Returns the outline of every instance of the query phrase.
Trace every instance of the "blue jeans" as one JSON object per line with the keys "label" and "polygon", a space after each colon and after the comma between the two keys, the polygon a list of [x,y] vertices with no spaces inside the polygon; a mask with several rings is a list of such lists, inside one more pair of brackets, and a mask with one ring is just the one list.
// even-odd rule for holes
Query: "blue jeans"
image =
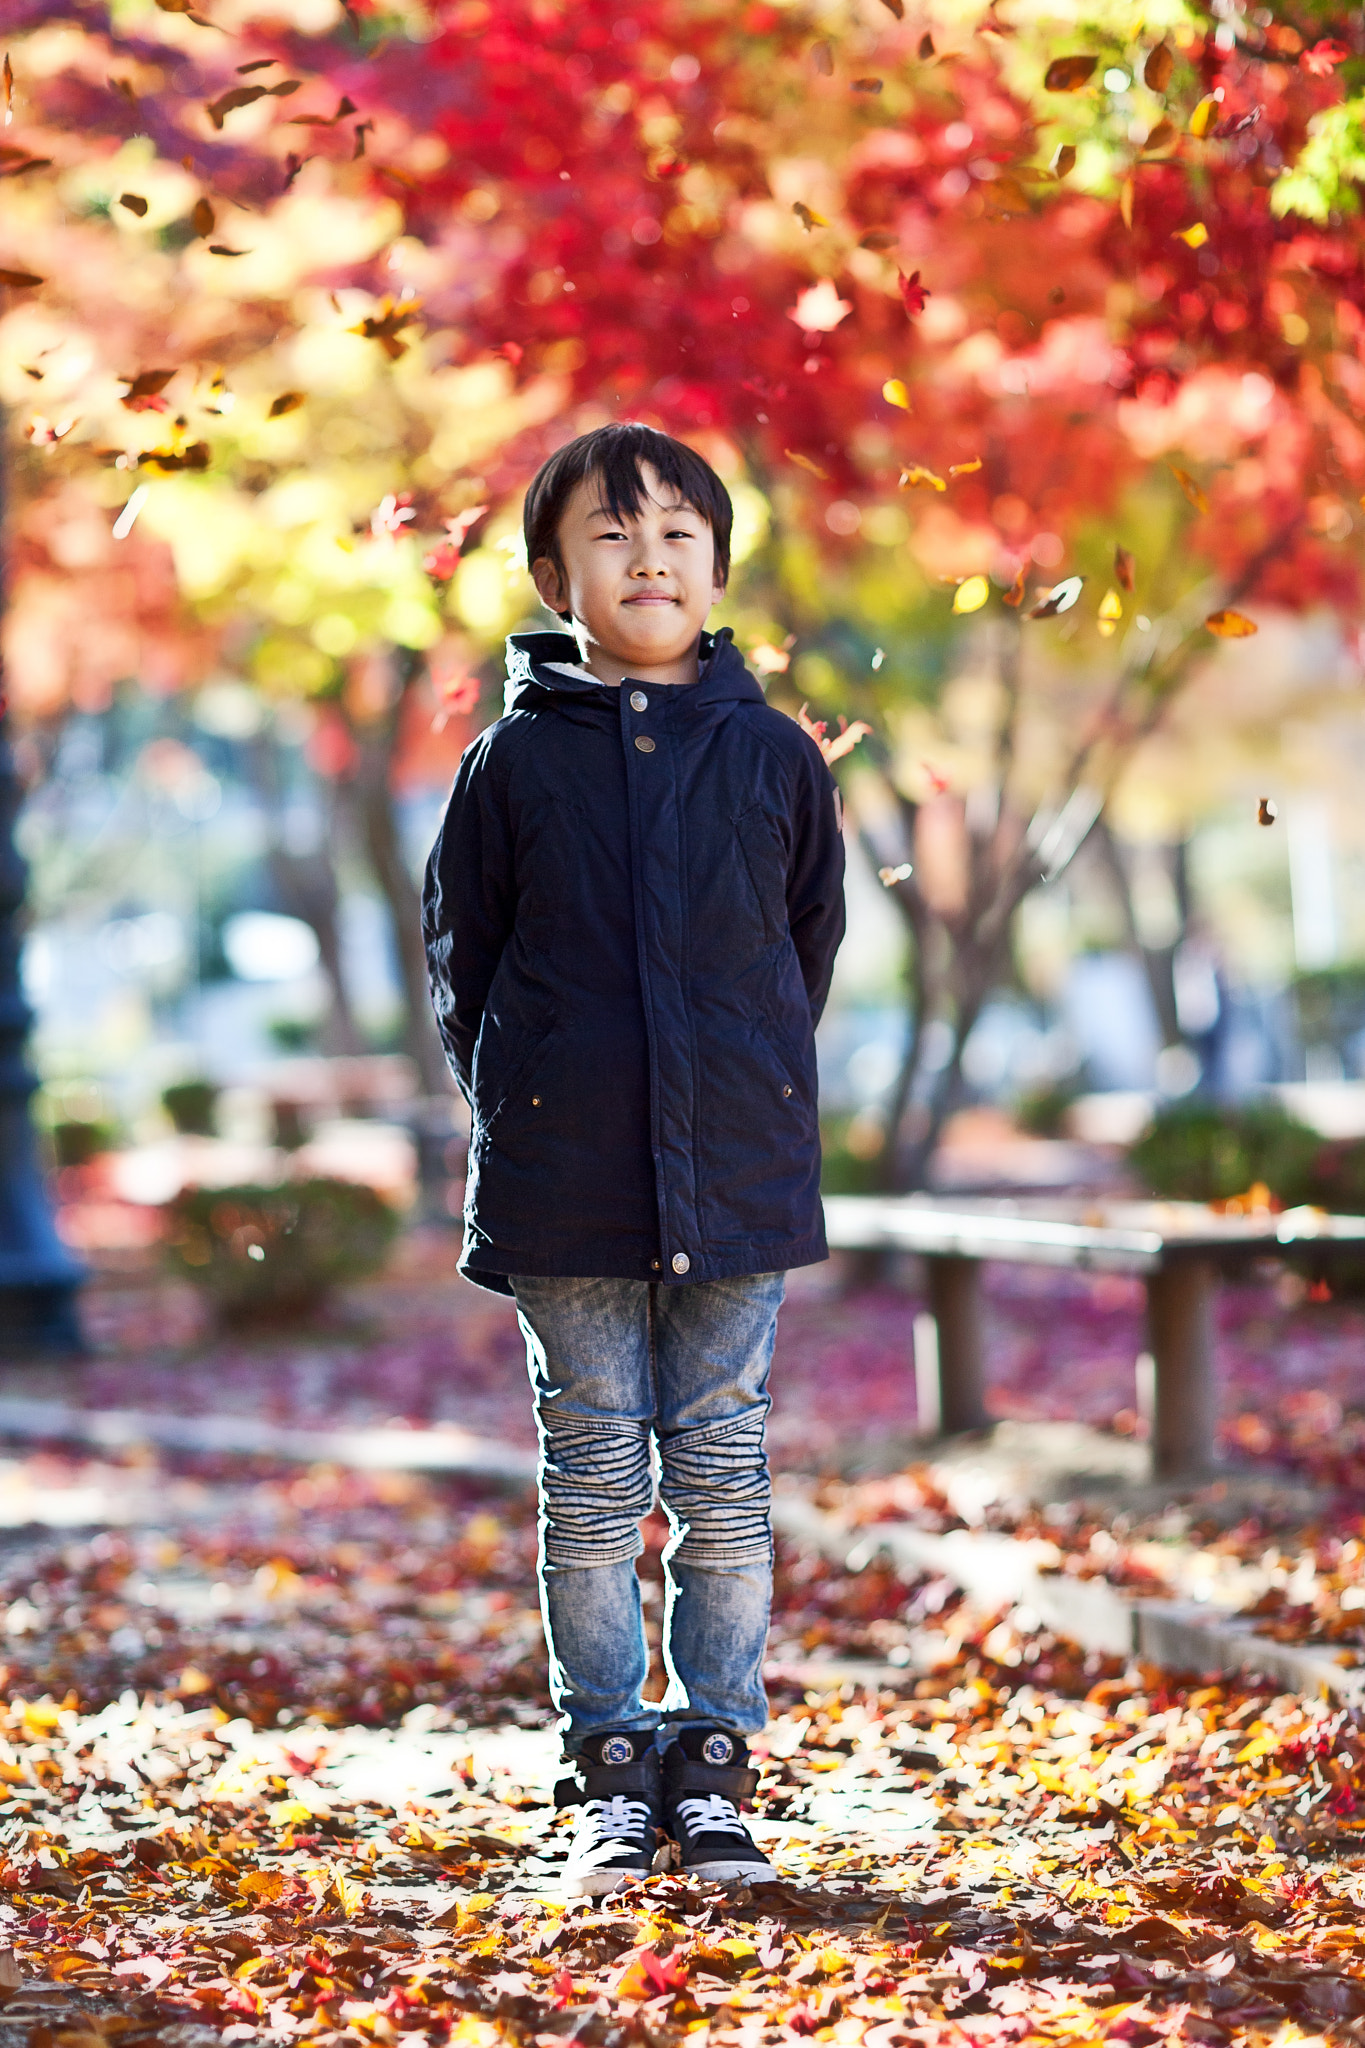
{"label": "blue jeans", "polygon": [[[768,1376],[786,1274],[770,1273],[671,1288],[634,1280],[512,1276],[526,1347],[540,1443],[540,1585],[552,1699],[559,1710],[567,1755],[604,1728],[650,1731],[707,1722],[744,1735],[763,1728],[768,1711],[761,1675],[771,1597],[770,1483],[764,1445]],[[659,1494],[671,1531],[664,1553],[663,1655],[669,1683],[661,1705],[641,1703],[648,1663],[635,1561],[644,1548],[639,1525],[653,1501],[652,1444],[657,1454]]]}

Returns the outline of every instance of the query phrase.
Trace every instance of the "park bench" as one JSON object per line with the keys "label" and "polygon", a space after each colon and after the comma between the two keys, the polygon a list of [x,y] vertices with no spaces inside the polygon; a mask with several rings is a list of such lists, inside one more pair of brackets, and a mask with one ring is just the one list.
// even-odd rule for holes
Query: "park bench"
{"label": "park bench", "polygon": [[982,1263],[991,1260],[1141,1276],[1146,1283],[1149,1351],[1153,1362],[1150,1423],[1153,1477],[1181,1481],[1200,1478],[1214,1470],[1218,1399],[1214,1305],[1219,1276],[1269,1258],[1307,1268],[1320,1278],[1365,1252],[1365,1218],[1329,1215],[1315,1209],[1229,1214],[1195,1202],[1078,1199],[950,1200],[928,1196],[845,1196],[826,1198],[827,1240],[835,1251],[916,1253],[925,1259],[932,1324],[916,1332],[916,1377],[922,1429],[951,1435],[988,1426],[981,1284]]}

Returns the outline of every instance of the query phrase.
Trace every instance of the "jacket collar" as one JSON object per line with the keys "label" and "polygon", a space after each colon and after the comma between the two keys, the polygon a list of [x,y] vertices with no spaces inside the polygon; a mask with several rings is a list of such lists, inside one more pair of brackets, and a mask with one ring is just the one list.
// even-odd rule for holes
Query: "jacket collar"
{"label": "jacket collar", "polygon": [[[564,675],[562,667],[581,668],[578,644],[570,635],[551,630],[510,635],[507,641],[507,679],[503,710],[583,707],[603,702],[606,688],[588,675]],[[670,688],[668,697],[700,706],[729,701],[764,702],[762,692],[734,645],[732,628],[725,627],[714,633],[702,633],[699,677],[696,685]]]}

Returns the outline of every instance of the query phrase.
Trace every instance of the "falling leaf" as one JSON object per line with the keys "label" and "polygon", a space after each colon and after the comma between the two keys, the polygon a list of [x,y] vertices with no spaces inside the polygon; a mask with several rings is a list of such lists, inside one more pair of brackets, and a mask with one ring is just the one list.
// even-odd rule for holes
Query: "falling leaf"
{"label": "falling leaf", "polygon": [[904,862],[894,866],[883,866],[878,869],[878,877],[884,887],[890,888],[902,881],[909,879],[913,873],[913,863]]}
{"label": "falling leaf", "polygon": [[853,92],[873,95],[880,94],[883,89],[883,80],[879,77],[861,77],[851,81],[850,88]]}
{"label": "falling leaf", "polygon": [[881,0],[897,21],[904,20],[904,7],[903,0]]}
{"label": "falling leaf", "polygon": [[1209,501],[1205,492],[1195,478],[1182,468],[1170,464],[1171,471],[1187,500],[1200,514],[1206,514],[1209,510]]}
{"label": "falling leaf", "polygon": [[220,244],[209,244],[208,253],[221,257],[237,258],[250,252],[233,248],[229,246]]}
{"label": "falling leaf", "polygon": [[1044,619],[1060,615],[1073,607],[1081,594],[1085,579],[1081,576],[1072,576],[1056,585],[1030,609],[1026,616],[1030,619]]}
{"label": "falling leaf", "polygon": [[1258,799],[1257,822],[1260,826],[1268,827],[1274,824],[1278,814],[1276,805],[1273,798],[1263,796]]}
{"label": "falling leaf", "polygon": [[283,416],[296,410],[305,403],[305,394],[298,391],[286,391],[275,398],[269,406],[267,417],[273,419]]}
{"label": "falling leaf", "polygon": [[356,124],[354,136],[353,161],[365,157],[365,138],[367,133],[373,131],[373,121],[363,121]]}
{"label": "falling leaf", "polygon": [[793,203],[792,211],[802,223],[808,233],[813,227],[829,228],[830,224],[828,220],[798,200]]}
{"label": "falling leaf", "polygon": [[922,465],[915,465],[901,471],[898,487],[904,489],[927,487],[941,492],[946,490],[946,480]]}
{"label": "falling leaf", "polygon": [[191,214],[191,224],[197,236],[206,237],[212,233],[216,224],[214,209],[208,199],[201,196],[196,202]]}
{"label": "falling leaf", "polygon": [[1189,123],[1189,134],[1202,139],[1218,114],[1221,102],[1218,94],[1209,94],[1201,99],[1192,112]]}
{"label": "falling leaf", "polygon": [[[226,115],[233,110],[252,104],[267,95],[268,88],[259,85],[231,88],[216,100],[206,104],[206,110],[216,130],[221,132]],[[160,6],[164,0],[158,0]]]}
{"label": "falling leaf", "polygon": [[1120,213],[1124,225],[1131,230],[1133,222],[1133,213],[1135,193],[1135,185],[1133,177],[1124,179],[1120,193]]}
{"label": "falling leaf", "polygon": [[293,117],[290,125],[308,125],[320,127],[333,127],[348,115],[357,111],[355,103],[343,95],[333,116],[309,115]]}
{"label": "falling leaf", "polygon": [[386,494],[372,513],[369,522],[370,535],[377,540],[393,540],[401,534],[404,527],[417,517],[411,502],[411,493]]}
{"label": "falling leaf", "polygon": [[1173,122],[1163,118],[1150,130],[1142,146],[1144,156],[1167,154],[1174,149],[1179,139],[1178,132]]}
{"label": "falling leaf", "polygon": [[1169,85],[1174,66],[1174,56],[1169,44],[1163,40],[1155,45],[1149,53],[1145,62],[1143,73],[1144,84],[1155,93],[1164,95]]}
{"label": "falling leaf", "polygon": [[795,305],[788,310],[788,317],[806,332],[821,333],[833,331],[853,310],[851,303],[841,299],[831,279],[822,277],[818,283],[799,293]]}
{"label": "falling leaf", "polygon": [[15,289],[25,289],[38,287],[46,282],[45,277],[21,269],[0,268],[0,283]]}
{"label": "falling leaf", "polygon": [[132,378],[121,379],[128,387],[122,398],[124,404],[157,396],[164,390],[176,373],[174,369],[160,369],[144,372]]}
{"label": "falling leaf", "polygon": [[1025,562],[1019,568],[1009,590],[1003,593],[1002,602],[1012,609],[1018,609],[1022,604],[1026,591],[1028,566]]}
{"label": "falling leaf", "polygon": [[928,288],[921,283],[921,272],[917,269],[908,278],[898,271],[898,286],[907,315],[914,316],[923,312],[927,299],[931,294]]}
{"label": "falling leaf", "polygon": [[1335,67],[1347,61],[1351,53],[1347,46],[1335,40],[1323,39],[1301,54],[1298,61],[1301,68],[1310,75],[1323,78],[1330,77]]}
{"label": "falling leaf", "polygon": [[155,468],[164,474],[185,471],[202,472],[208,469],[210,461],[210,450],[207,442],[200,441],[191,444],[180,450],[168,448],[144,451],[138,458],[139,466]]}
{"label": "falling leaf", "polygon": [[1077,151],[1075,145],[1067,143],[1059,146],[1052,160],[1051,168],[1058,179],[1066,177],[1075,166]]}
{"label": "falling leaf", "polygon": [[750,659],[755,669],[762,675],[784,674],[790,666],[790,652],[786,649],[776,647],[763,641],[750,649]]}
{"label": "falling leaf", "polygon": [[78,422],[75,416],[56,422],[51,422],[41,415],[34,415],[26,430],[27,437],[35,446],[54,446],[69,434]]}
{"label": "falling leaf", "polygon": [[1122,617],[1122,603],[1118,590],[1110,589],[1101,600],[1097,614],[1098,629],[1102,637],[1111,637],[1117,629],[1117,625]]}
{"label": "falling leaf", "polygon": [[834,68],[834,58],[832,46],[827,40],[819,40],[812,45],[810,54],[813,67],[821,76],[832,76]]}
{"label": "falling leaf", "polygon": [[9,55],[6,53],[3,60],[3,66],[0,70],[0,96],[3,102],[5,125],[11,125],[13,117],[13,104],[14,76]]}
{"label": "falling leaf", "polygon": [[1116,545],[1114,556],[1114,572],[1116,580],[1121,590],[1131,594],[1135,587],[1135,559],[1131,551],[1121,545]]}
{"label": "falling leaf", "polygon": [[898,378],[890,378],[882,385],[882,396],[890,404],[900,409],[908,411],[912,410],[909,392],[904,381]]}
{"label": "falling leaf", "polygon": [[146,501],[150,491],[150,486],[142,483],[132,493],[119,514],[112,528],[112,538],[118,542],[127,537]]}
{"label": "falling leaf", "polygon": [[1046,90],[1061,93],[1077,92],[1087,83],[1097,66],[1098,58],[1093,55],[1076,54],[1056,59],[1048,66],[1043,82]]}
{"label": "falling leaf", "polygon": [[238,75],[247,75],[273,66],[279,61],[272,58],[261,58],[244,63],[235,67]]}
{"label": "falling leaf", "polygon": [[1243,638],[1255,635],[1259,629],[1256,623],[1235,609],[1225,608],[1214,611],[1203,622],[1206,630],[1220,638]]}
{"label": "falling leaf", "polygon": [[990,593],[989,579],[983,575],[973,575],[958,584],[954,597],[952,610],[957,614],[970,614],[980,609],[987,603]]}
{"label": "falling leaf", "polygon": [[384,297],[376,314],[367,317],[346,331],[360,336],[377,340],[390,360],[399,360],[407,351],[407,344],[398,339],[401,330],[414,323],[418,316],[422,302],[416,298],[396,302],[390,297]]}
{"label": "falling leaf", "polygon": [[790,449],[784,449],[784,453],[788,459],[823,481],[828,481],[829,473],[816,461],[802,452]]}
{"label": "falling leaf", "polygon": [[917,54],[920,62],[927,62],[934,58],[936,53],[932,35],[927,30],[920,38]]}
{"label": "falling leaf", "polygon": [[883,251],[896,246],[898,238],[892,231],[871,229],[859,238],[859,247],[875,251]]}
{"label": "falling leaf", "polygon": [[921,761],[920,765],[928,782],[931,794],[935,796],[940,796],[948,793],[951,786],[949,780],[945,777],[927,761]]}
{"label": "falling leaf", "polygon": [[118,203],[139,218],[144,217],[148,210],[148,202],[143,196],[128,192],[119,195]]}
{"label": "falling leaf", "polygon": [[1197,250],[1209,241],[1209,232],[1204,222],[1196,222],[1186,229],[1173,232],[1172,238],[1183,240],[1191,250]]}
{"label": "falling leaf", "polygon": [[975,458],[967,461],[949,466],[947,474],[949,480],[979,472],[983,466],[982,458]]}
{"label": "falling leaf", "polygon": [[874,650],[870,664],[873,671],[879,671],[885,659],[885,650],[879,647]]}

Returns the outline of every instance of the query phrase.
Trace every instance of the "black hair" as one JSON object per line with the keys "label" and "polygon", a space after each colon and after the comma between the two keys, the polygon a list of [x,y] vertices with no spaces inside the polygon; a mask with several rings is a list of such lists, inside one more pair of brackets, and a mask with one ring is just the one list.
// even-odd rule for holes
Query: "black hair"
{"label": "black hair", "polygon": [[647,498],[641,465],[650,464],[664,486],[672,488],[712,529],[717,580],[723,585],[728,581],[733,509],[726,487],[711,466],[690,447],[657,429],[635,422],[616,422],[583,434],[556,451],[534,476],[524,501],[523,524],[528,564],[545,557],[563,571],[558,542],[559,523],[572,491],[589,476],[600,479],[605,507],[616,519],[639,512]]}

